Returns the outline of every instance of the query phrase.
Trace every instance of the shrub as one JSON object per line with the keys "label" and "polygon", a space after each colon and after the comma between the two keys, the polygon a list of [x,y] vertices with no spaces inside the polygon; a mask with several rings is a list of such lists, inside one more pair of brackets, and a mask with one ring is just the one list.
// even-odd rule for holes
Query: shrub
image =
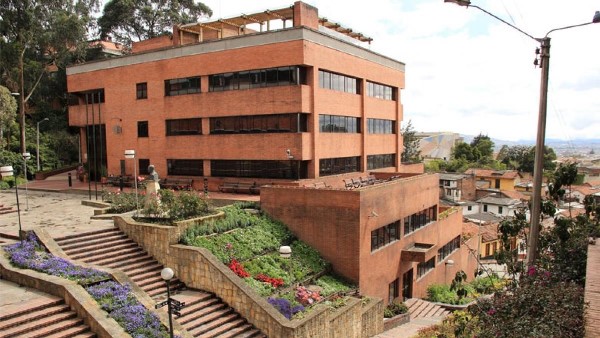
{"label": "shrub", "polygon": [[340,279],[330,275],[326,275],[321,277],[316,281],[316,285],[320,286],[323,289],[321,293],[324,297],[340,292],[345,292],[350,290],[354,288],[354,286]]}
{"label": "shrub", "polygon": [[103,191],[103,200],[110,203],[111,205],[108,211],[110,213],[123,213],[135,210],[137,205],[143,206],[145,198],[141,194],[137,196],[137,203],[136,200],[136,194],[134,193],[121,192],[117,190],[116,192]]}
{"label": "shrub", "polygon": [[[461,304],[466,304],[474,300],[470,297],[462,298],[458,296],[455,290],[451,290],[450,285],[433,284],[427,287],[427,299],[430,301],[456,305]],[[470,285],[466,284],[463,286],[468,295],[473,295],[473,289]]]}
{"label": "shrub", "polygon": [[395,316],[400,314],[407,313],[408,311],[408,307],[402,302],[401,302],[394,301],[389,304],[388,304],[384,310],[384,318],[391,318]]}

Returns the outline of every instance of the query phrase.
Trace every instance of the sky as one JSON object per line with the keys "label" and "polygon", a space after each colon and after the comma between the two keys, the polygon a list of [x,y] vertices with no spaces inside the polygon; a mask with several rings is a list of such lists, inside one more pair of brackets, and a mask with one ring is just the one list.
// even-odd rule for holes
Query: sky
{"label": "sky", "polygon": [[[401,98],[404,108],[404,124],[410,120],[416,131],[447,131],[470,135],[484,134],[497,139],[512,141],[536,139],[539,107],[541,71],[533,65],[535,50],[539,43],[474,7],[465,8],[442,0],[378,0],[368,1],[346,0],[304,0],[319,9],[319,15],[375,39],[372,43],[363,47],[406,63],[406,88],[401,91]],[[566,140],[600,138],[600,27],[600,23],[551,33],[551,55],[548,98],[546,138]],[[536,38],[542,38],[552,29],[591,21],[595,12],[600,9],[600,0],[561,1],[555,0],[472,0],[472,5],[476,5],[500,17]],[[203,0],[213,11],[212,20],[291,6],[294,0]]]}

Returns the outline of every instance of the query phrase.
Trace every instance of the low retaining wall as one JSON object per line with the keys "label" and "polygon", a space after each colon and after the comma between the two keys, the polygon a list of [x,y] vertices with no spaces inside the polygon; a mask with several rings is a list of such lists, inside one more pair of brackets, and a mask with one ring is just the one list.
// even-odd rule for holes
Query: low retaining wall
{"label": "low retaining wall", "polygon": [[[335,310],[323,305],[318,305],[302,319],[288,320],[263,298],[259,296],[225,265],[206,249],[177,244],[180,236],[191,224],[181,223],[174,226],[167,226],[136,222],[130,217],[114,216],[115,225],[164,265],[173,269],[177,278],[190,287],[214,293],[257,328],[270,337],[302,338],[307,337],[368,337],[383,332],[383,300],[373,299],[368,305],[363,307],[361,299],[351,298],[345,306]],[[220,214],[206,217],[205,219],[224,216]]]}
{"label": "low retaining wall", "polygon": [[407,323],[410,322],[410,315],[409,313],[405,313],[403,314],[397,315],[391,318],[385,318],[383,323],[384,327],[384,331],[386,331],[396,327]]}

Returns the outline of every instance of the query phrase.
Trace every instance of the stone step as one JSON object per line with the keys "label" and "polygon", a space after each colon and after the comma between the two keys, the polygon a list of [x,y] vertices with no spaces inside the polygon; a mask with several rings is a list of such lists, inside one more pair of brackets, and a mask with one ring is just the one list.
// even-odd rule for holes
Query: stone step
{"label": "stone step", "polygon": [[57,242],[65,252],[73,249],[94,246],[98,246],[107,243],[112,243],[116,241],[129,240],[129,239],[125,234],[121,233],[113,232],[115,233],[110,233],[91,236],[84,238],[73,239],[61,242]]}
{"label": "stone step", "polygon": [[217,336],[219,338],[234,338],[257,337],[262,334],[258,329],[254,328],[251,324],[246,323],[222,333]]}
{"label": "stone step", "polygon": [[112,232],[113,233],[122,233],[119,228],[114,227],[113,228],[109,228],[93,231],[83,233],[79,233],[58,238],[55,239],[56,243],[61,242],[67,241],[73,239],[83,239],[87,237],[92,236],[99,234],[103,234]]}
{"label": "stone step", "polygon": [[187,330],[192,329],[205,323],[209,321],[214,318],[218,317],[222,312],[229,311],[228,307],[223,303],[217,302],[192,313],[188,313],[187,315],[178,318],[178,322],[183,325]]}
{"label": "stone step", "polygon": [[223,313],[217,315],[209,321],[206,322],[202,325],[198,326],[191,330],[188,330],[193,336],[198,337],[213,337],[213,335],[210,335],[209,332],[218,328],[219,327],[227,324],[234,321],[235,319],[240,318],[238,314],[229,309],[229,310]]}
{"label": "stone step", "polygon": [[52,334],[64,329],[81,324],[84,321],[80,318],[77,318],[77,313],[70,311],[55,314],[32,320],[28,320],[24,319],[20,325],[11,327],[0,332],[0,337],[43,337],[46,335]]}
{"label": "stone step", "polygon": [[[125,264],[120,264],[117,262],[104,265],[110,268],[115,268],[125,272],[128,276],[130,271],[136,271],[136,272],[140,270],[156,268],[158,265],[162,269],[162,265],[151,258],[145,260],[137,262],[128,262]],[[117,267],[115,266],[120,265]]]}
{"label": "stone step", "polygon": [[122,249],[116,250],[106,253],[99,254],[81,258],[84,262],[93,264],[98,265],[104,265],[112,263],[115,259],[119,259],[120,257],[129,255],[133,254],[146,253],[139,246],[135,245],[130,246]]}
{"label": "stone step", "polygon": [[64,248],[63,251],[74,258],[77,257],[86,257],[92,255],[96,255],[114,252],[116,250],[118,250],[133,247],[139,247],[136,243],[128,239],[124,240],[121,240],[94,246],[78,246],[74,248],[66,250]]}
{"label": "stone step", "polygon": [[32,312],[44,310],[44,309],[55,306],[59,306],[65,302],[61,298],[50,296],[44,299],[37,299],[22,303],[16,304],[11,307],[10,306],[6,308],[6,312],[0,314],[0,322],[11,320],[13,318],[22,316]]}
{"label": "stone step", "polygon": [[59,331],[59,332],[45,336],[45,338],[91,338],[96,337],[96,334],[90,331],[90,328],[86,325],[78,325],[67,329]]}
{"label": "stone step", "polygon": [[135,268],[130,268],[126,270],[122,268],[119,269],[123,271],[131,278],[144,273],[150,271],[158,270],[160,274],[160,272],[163,268],[163,267],[160,263],[156,262],[154,262],[154,264],[146,266]]}
{"label": "stone step", "polygon": [[70,310],[69,306],[63,303],[52,306],[35,309],[28,309],[27,312],[22,312],[17,315],[13,315],[12,318],[0,320],[0,331],[8,329],[17,326],[26,324],[29,322],[53,315],[66,312]]}
{"label": "stone step", "polygon": [[247,322],[236,313],[231,314],[234,315],[233,319],[228,320],[220,324],[211,330],[205,332],[200,335],[200,337],[216,337],[220,335],[245,325],[251,327]]}
{"label": "stone step", "polygon": [[123,250],[139,248],[139,246],[133,242],[128,243],[124,243],[107,248],[90,249],[90,248],[80,253],[76,253],[65,251],[66,254],[70,257],[75,260],[81,260],[86,261],[85,258],[106,254],[111,254],[118,250]]}

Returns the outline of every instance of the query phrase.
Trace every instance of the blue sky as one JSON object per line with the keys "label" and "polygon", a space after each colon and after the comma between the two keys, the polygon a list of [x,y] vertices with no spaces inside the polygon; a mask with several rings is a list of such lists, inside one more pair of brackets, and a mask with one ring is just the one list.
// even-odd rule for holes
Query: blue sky
{"label": "blue sky", "polygon": [[[537,126],[539,100],[540,70],[533,66],[537,42],[474,8],[465,8],[438,0],[378,0],[374,1],[340,0],[305,0],[319,9],[319,15],[352,28],[375,39],[369,48],[375,51],[406,63],[406,87],[402,94],[406,121],[410,120],[418,131],[449,131],[475,135],[481,132],[495,138],[510,140],[535,139]],[[551,63],[546,137],[568,140],[600,137],[600,23],[552,33]],[[596,0],[563,1],[553,0],[472,0],[472,4],[477,5],[514,24],[534,37],[542,37],[551,29],[579,23],[590,22],[596,10],[600,10],[600,2]],[[267,9],[276,9],[291,5],[294,1],[278,0],[249,1],[245,0],[205,0],[215,13],[211,19],[225,18]]]}

